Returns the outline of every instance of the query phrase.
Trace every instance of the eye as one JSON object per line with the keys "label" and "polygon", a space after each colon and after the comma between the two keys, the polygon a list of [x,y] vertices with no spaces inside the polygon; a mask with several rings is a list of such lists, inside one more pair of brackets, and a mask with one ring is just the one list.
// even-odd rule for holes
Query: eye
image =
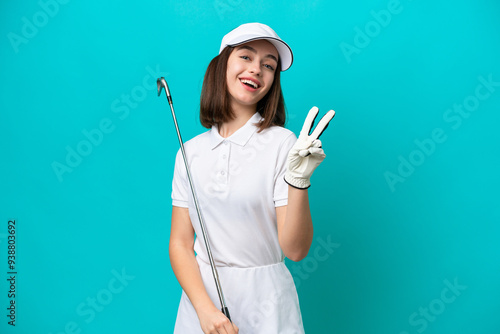
{"label": "eye", "polygon": [[250,58],[248,56],[244,55],[239,57],[246,60],[250,60]]}
{"label": "eye", "polygon": [[268,64],[264,64],[265,67],[273,71],[274,71],[274,67],[273,66]]}

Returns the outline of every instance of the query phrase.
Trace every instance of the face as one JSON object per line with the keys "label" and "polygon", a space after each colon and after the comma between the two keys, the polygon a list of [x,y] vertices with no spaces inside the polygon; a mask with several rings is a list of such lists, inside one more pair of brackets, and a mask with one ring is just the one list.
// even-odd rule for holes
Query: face
{"label": "face", "polygon": [[265,40],[256,40],[235,47],[228,59],[226,77],[227,85],[231,100],[231,104],[234,110],[240,107],[256,107],[258,102],[265,96],[270,89],[274,80],[275,72],[279,70],[277,67],[278,57],[278,53],[275,47],[269,42]]}

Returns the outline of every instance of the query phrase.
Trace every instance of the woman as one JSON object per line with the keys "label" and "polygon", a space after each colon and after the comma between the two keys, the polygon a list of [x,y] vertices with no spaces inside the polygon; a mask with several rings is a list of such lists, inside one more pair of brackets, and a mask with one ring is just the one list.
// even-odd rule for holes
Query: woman
{"label": "woman", "polygon": [[320,122],[312,136],[308,134],[318,108],[311,109],[299,139],[283,126],[285,122],[285,108],[280,83],[280,72],[290,68],[293,59],[291,49],[270,27],[259,23],[248,23],[240,26],[224,36],[219,53],[209,64],[204,80],[201,99],[200,116],[202,124],[210,130],[186,142],[185,149],[220,279],[232,322],[221,312],[216,290],[203,239],[194,237],[201,233],[181,154],[177,154],[174,173],[172,196],[173,204],[171,233],[169,249],[172,268],[183,290],[174,333],[238,333],[240,328],[243,334],[262,333],[304,333],[298,298],[292,277],[284,263],[284,256],[298,262],[307,255],[312,241],[313,229],[308,199],[309,177],[325,156],[318,138],[334,114],[333,110]]}

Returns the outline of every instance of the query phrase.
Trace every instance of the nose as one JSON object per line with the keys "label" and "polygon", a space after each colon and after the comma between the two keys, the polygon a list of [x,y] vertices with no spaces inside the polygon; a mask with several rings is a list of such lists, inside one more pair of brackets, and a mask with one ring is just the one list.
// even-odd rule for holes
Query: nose
{"label": "nose", "polygon": [[260,75],[261,71],[260,62],[256,61],[254,61],[250,64],[249,71],[249,72],[256,75]]}

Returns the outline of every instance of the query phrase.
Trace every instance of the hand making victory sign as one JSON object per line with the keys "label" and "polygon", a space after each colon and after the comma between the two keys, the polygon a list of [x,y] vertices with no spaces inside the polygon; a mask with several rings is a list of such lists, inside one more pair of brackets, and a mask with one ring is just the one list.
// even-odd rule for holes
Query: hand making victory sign
{"label": "hand making victory sign", "polygon": [[323,161],[326,156],[322,148],[322,144],[319,138],[335,115],[335,111],[331,110],[322,118],[312,133],[310,134],[313,125],[319,111],[318,107],[312,107],[309,112],[299,136],[296,142],[289,152],[287,160],[287,171],[284,178],[287,183],[292,186],[299,189],[306,189],[310,187],[310,178],[313,172],[319,164]]}

